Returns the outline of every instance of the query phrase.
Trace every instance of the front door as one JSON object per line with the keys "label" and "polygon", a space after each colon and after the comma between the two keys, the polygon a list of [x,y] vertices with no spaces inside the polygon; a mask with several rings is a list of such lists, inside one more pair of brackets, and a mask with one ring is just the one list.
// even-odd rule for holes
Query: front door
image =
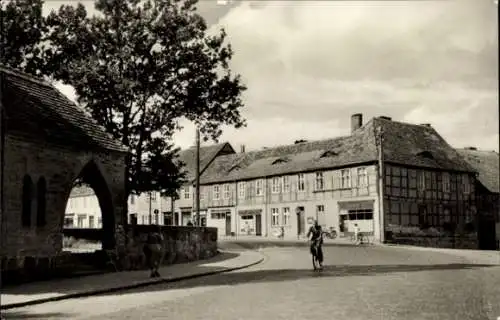
{"label": "front door", "polygon": [[255,231],[257,236],[262,236],[262,223],[261,214],[257,214],[256,216],[255,214]]}
{"label": "front door", "polygon": [[231,215],[230,213],[226,213],[225,226],[225,230],[226,236],[230,236],[231,234]]}
{"label": "front door", "polygon": [[305,233],[305,216],[304,209],[303,207],[299,207],[297,211],[297,234],[300,235],[304,235]]}

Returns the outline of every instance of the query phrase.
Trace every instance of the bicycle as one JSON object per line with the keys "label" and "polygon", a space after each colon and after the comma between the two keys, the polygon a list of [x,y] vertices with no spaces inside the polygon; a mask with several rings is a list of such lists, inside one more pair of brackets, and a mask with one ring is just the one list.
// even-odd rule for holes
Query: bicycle
{"label": "bicycle", "polygon": [[314,270],[321,270],[321,269],[318,257],[318,253],[320,242],[319,240],[314,240],[314,242],[312,246],[311,247],[312,262]]}
{"label": "bicycle", "polygon": [[329,231],[327,231],[323,232],[326,237],[330,239],[333,239],[337,238],[338,235],[336,230],[334,229],[336,228],[331,227],[330,226]]}

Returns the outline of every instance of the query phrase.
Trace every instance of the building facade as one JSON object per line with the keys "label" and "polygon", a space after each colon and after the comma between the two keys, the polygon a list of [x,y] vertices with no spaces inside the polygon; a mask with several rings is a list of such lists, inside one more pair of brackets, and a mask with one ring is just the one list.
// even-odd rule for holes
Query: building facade
{"label": "building facade", "polygon": [[480,248],[493,250],[500,248],[500,173],[500,157],[498,153],[494,151],[479,150],[473,147],[462,149],[456,149],[464,158],[478,173],[475,186],[478,217],[477,225],[480,230],[479,244]]}
{"label": "building facade", "polygon": [[386,117],[373,118],[363,126],[361,115],[357,114],[351,118],[352,127],[350,135],[334,139],[302,143],[250,152],[217,156],[201,176],[201,208],[207,211],[207,225],[218,227],[221,235],[243,235],[272,236],[283,227],[285,231],[285,237],[302,237],[315,219],[326,228],[331,227],[343,234],[349,233],[356,224],[376,241],[394,240],[395,236],[418,234],[432,230],[439,233],[465,229],[465,225],[476,218],[475,191],[475,170],[428,124],[417,125],[398,122]]}

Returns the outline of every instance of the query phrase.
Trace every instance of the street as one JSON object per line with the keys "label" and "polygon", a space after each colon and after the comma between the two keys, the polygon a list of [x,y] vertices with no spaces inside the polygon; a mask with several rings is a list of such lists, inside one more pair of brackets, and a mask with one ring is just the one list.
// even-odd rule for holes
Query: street
{"label": "street", "polygon": [[262,250],[266,257],[263,263],[250,268],[228,273],[169,284],[159,285],[116,294],[61,301],[5,311],[6,319],[201,319],[385,319],[496,319],[500,314],[500,266],[473,265],[464,258],[441,252],[407,250],[402,248],[330,246],[324,248],[325,268],[322,272],[313,272],[308,248],[267,248]]}

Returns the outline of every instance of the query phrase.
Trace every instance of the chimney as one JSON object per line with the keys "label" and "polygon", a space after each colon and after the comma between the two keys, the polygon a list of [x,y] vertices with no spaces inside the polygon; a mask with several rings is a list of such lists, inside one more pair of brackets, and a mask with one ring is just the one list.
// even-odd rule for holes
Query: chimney
{"label": "chimney", "polygon": [[464,149],[469,150],[477,150],[477,148],[475,147],[467,147]]}
{"label": "chimney", "polygon": [[422,123],[424,124],[420,124],[421,126],[430,127],[431,127],[431,124],[427,123]]}
{"label": "chimney", "polygon": [[356,113],[351,116],[351,133],[360,128],[363,124],[362,118],[362,114],[360,113]]}
{"label": "chimney", "polygon": [[378,118],[390,121],[392,120],[392,118],[387,116],[381,116]]}
{"label": "chimney", "polygon": [[245,145],[241,145],[240,147],[240,151],[241,153],[245,153]]}

